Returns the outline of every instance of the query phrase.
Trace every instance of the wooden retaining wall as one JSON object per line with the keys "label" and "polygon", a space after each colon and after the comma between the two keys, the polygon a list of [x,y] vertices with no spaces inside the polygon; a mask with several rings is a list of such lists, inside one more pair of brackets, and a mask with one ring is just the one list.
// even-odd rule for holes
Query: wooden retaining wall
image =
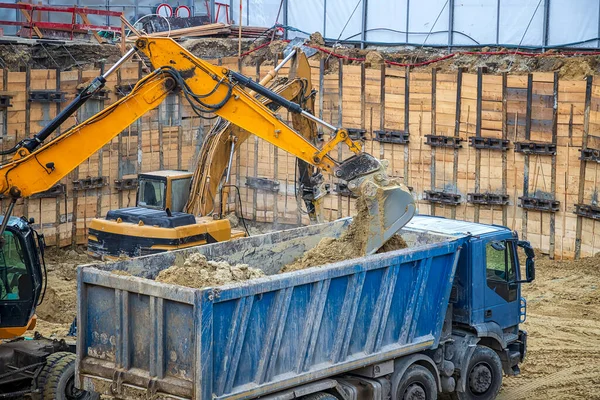
{"label": "wooden retaining wall", "polygon": [[[492,75],[481,69],[476,74],[463,72],[444,73],[435,69],[410,71],[403,68],[344,65],[336,59],[313,62],[313,83],[317,92],[317,115],[335,125],[364,131],[364,148],[375,156],[390,160],[390,174],[401,179],[411,188],[421,213],[509,226],[546,253],[559,257],[590,256],[600,251],[600,210],[598,206],[598,165],[600,161],[600,84],[591,78],[575,81],[560,80],[554,73],[535,73],[527,75]],[[135,191],[128,188],[126,179],[137,173],[160,169],[192,169],[203,135],[209,130],[210,122],[194,116],[188,106],[176,96],[170,96],[163,105],[131,126],[61,182],[60,186],[40,197],[20,201],[15,214],[34,218],[50,244],[66,245],[85,242],[87,225],[92,218],[105,215],[109,209],[135,204]],[[243,216],[258,221],[280,223],[307,223],[307,218],[295,194],[295,158],[259,139],[252,137],[236,153],[232,182],[240,188]],[[8,97],[12,106],[0,109],[1,149],[11,148],[15,142],[35,133],[75,96],[76,88],[103,71],[102,65],[94,70],[60,72],[56,70],[0,71],[0,96]],[[109,79],[106,96],[89,102],[77,115],[77,121],[82,121],[124,94],[143,73],[141,64],[131,63]],[[355,200],[337,193],[337,180],[328,177],[332,192],[325,202],[327,219],[333,219],[352,214]],[[255,189],[246,177],[265,178],[279,184],[277,192]],[[243,67],[241,72],[254,77],[263,76],[273,65],[257,67]],[[236,59],[221,59],[212,61],[239,70]],[[62,92],[65,102],[46,101],[47,96]],[[232,195],[228,208],[241,210]],[[340,160],[350,155],[344,150],[334,156]],[[8,200],[0,200],[4,211]],[[64,128],[77,122],[74,117]]]}

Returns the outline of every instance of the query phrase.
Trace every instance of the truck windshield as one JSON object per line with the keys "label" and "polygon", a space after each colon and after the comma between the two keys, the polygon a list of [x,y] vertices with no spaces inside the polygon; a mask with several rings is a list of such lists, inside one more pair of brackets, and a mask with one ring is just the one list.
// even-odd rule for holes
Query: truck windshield
{"label": "truck windshield", "polygon": [[152,208],[157,209],[164,209],[164,203],[165,183],[164,181],[147,179],[140,180],[139,197],[138,205],[142,207]]}
{"label": "truck windshield", "polygon": [[1,300],[27,300],[31,299],[33,292],[32,280],[26,266],[23,251],[19,241],[10,231],[5,231],[3,235],[4,244],[0,249],[0,286]]}

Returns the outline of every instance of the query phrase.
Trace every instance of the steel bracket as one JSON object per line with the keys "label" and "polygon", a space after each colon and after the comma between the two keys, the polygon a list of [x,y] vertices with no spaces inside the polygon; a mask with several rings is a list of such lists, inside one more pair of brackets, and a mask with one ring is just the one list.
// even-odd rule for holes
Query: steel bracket
{"label": "steel bracket", "polygon": [[425,144],[434,147],[442,147],[458,149],[463,147],[461,143],[462,139],[458,137],[451,136],[437,135],[425,135],[426,139]]}
{"label": "steel bracket", "polygon": [[469,138],[470,140],[470,146],[479,149],[486,149],[504,151],[508,151],[510,141],[509,140],[494,138],[488,138],[473,136]]}
{"label": "steel bracket", "polygon": [[449,205],[456,205],[460,204],[462,196],[459,194],[443,191],[426,190],[424,193],[424,200],[431,203]]}
{"label": "steel bracket", "polygon": [[81,179],[75,180],[73,182],[73,191],[80,191],[92,189],[102,188],[108,184],[108,177],[104,176],[100,177],[89,177]]}
{"label": "steel bracket", "polygon": [[598,163],[600,163],[600,150],[591,148],[587,148],[585,149],[578,149],[581,153],[579,157],[580,160],[585,161],[590,161]]}
{"label": "steel bracket", "polygon": [[402,144],[409,144],[409,133],[404,131],[390,130],[374,130],[375,136],[372,140],[378,141],[383,143]]}
{"label": "steel bracket", "polygon": [[485,205],[509,205],[509,195],[505,194],[499,194],[486,192],[484,193],[467,193],[467,203]]}
{"label": "steel bracket", "polygon": [[[109,99],[108,96],[108,91],[105,89],[101,89],[93,94],[90,98],[96,100],[105,101]],[[78,93],[84,92],[85,88],[80,88],[82,89],[78,89]]]}
{"label": "steel bracket", "polygon": [[346,128],[347,131],[350,139],[355,140],[366,140],[366,131],[365,129],[355,128]]}
{"label": "steel bracket", "polygon": [[54,198],[63,196],[66,192],[66,185],[64,184],[58,183],[60,184],[56,184],[49,189],[45,191],[33,194],[34,195],[30,196],[31,199],[42,198]]}
{"label": "steel bracket", "polygon": [[527,154],[550,155],[556,155],[556,145],[551,143],[524,142],[515,142],[515,147],[514,151],[517,152]]}
{"label": "steel bracket", "polygon": [[553,213],[559,211],[560,201],[557,200],[545,199],[534,197],[519,197],[520,202],[519,207],[524,209],[531,210],[546,212],[551,212]]}
{"label": "steel bracket", "polygon": [[258,177],[246,177],[245,185],[252,189],[265,191],[269,192],[278,193],[280,184],[279,181]]}
{"label": "steel bracket", "polygon": [[130,190],[134,190],[137,189],[138,185],[138,178],[136,177],[134,178],[126,178],[118,179],[114,181],[114,188],[118,191]]}
{"label": "steel bracket", "polygon": [[12,105],[11,102],[12,96],[8,95],[0,95],[0,109],[6,109],[13,106]]}
{"label": "steel bracket", "polygon": [[596,205],[588,204],[575,204],[575,209],[574,213],[579,216],[596,220],[600,220],[600,206]]}
{"label": "steel bracket", "polygon": [[65,96],[65,92],[60,91],[44,90],[30,90],[29,93],[29,98],[28,98],[30,102],[47,103],[62,103],[66,101]]}

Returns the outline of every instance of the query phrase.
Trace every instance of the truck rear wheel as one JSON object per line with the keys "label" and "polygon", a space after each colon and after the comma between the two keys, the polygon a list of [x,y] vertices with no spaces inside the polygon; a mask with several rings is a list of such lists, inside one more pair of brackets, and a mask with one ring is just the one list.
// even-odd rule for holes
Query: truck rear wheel
{"label": "truck rear wheel", "polygon": [[318,392],[306,396],[301,399],[306,400],[337,400],[339,399],[335,396],[329,393],[323,392]]}
{"label": "truck rear wheel", "polygon": [[99,394],[80,390],[75,387],[75,354],[67,352],[57,352],[47,357],[46,364],[40,373],[39,384],[43,399],[70,400],[96,400],[100,398]]}
{"label": "truck rear wheel", "polygon": [[402,376],[397,393],[397,400],[437,400],[437,390],[435,378],[428,369],[420,365],[411,365]]}
{"label": "truck rear wheel", "polygon": [[467,369],[468,373],[465,392],[455,392],[455,398],[459,400],[490,400],[495,399],[500,390],[502,383],[502,366],[501,361],[497,353],[493,350],[484,346],[477,346],[471,358]]}

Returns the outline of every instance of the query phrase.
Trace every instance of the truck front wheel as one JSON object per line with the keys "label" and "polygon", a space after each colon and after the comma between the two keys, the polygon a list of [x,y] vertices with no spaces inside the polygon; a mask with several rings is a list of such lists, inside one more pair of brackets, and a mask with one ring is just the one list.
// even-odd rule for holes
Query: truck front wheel
{"label": "truck front wheel", "polygon": [[43,395],[42,399],[69,400],[95,400],[99,399],[99,394],[79,390],[74,386],[75,378],[75,354],[67,352],[57,352],[47,357],[46,364],[40,373],[39,382],[39,387]]}
{"label": "truck front wheel", "polygon": [[423,366],[414,364],[409,367],[404,374],[400,382],[397,396],[397,400],[437,400],[437,390],[435,378],[429,370]]}
{"label": "truck front wheel", "polygon": [[455,398],[459,400],[490,400],[495,399],[502,385],[502,366],[501,361],[497,353],[488,347],[482,346],[477,346],[469,362],[467,370],[466,392],[455,392]]}

